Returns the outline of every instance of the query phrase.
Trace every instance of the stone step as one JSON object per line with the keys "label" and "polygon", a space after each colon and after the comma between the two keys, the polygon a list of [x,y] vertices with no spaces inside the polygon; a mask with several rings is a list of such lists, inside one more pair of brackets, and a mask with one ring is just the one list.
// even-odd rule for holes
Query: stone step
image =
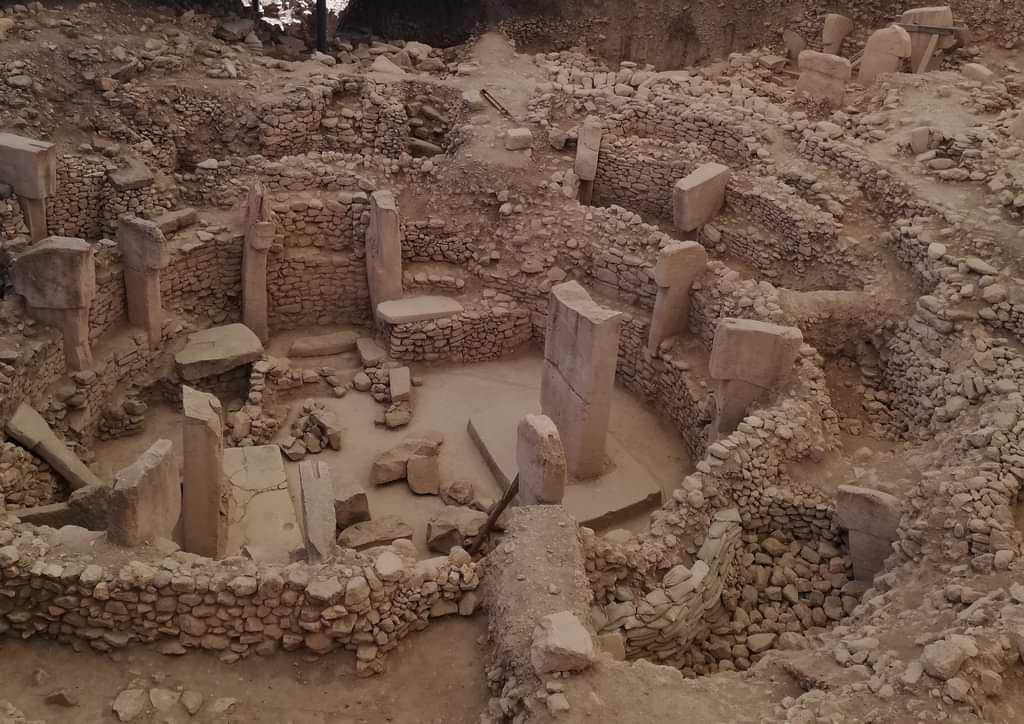
{"label": "stone step", "polygon": [[381,321],[391,324],[400,324],[419,321],[424,321],[453,316],[462,313],[464,309],[463,305],[456,300],[447,296],[421,296],[407,297],[402,299],[382,302],[377,305],[377,315]]}

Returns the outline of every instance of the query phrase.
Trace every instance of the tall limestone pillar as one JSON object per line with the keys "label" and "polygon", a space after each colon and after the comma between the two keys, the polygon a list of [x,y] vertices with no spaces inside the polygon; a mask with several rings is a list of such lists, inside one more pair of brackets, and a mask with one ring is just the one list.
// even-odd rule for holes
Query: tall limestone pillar
{"label": "tall limestone pillar", "polygon": [[182,513],[184,549],[188,552],[212,558],[223,558],[227,550],[228,526],[232,503],[230,491],[224,473],[223,424],[223,411],[220,401],[213,395],[183,385],[182,394],[185,423],[183,433],[183,480]]}
{"label": "tall limestone pillar", "polygon": [[263,184],[257,181],[249,192],[245,206],[243,259],[242,268],[242,320],[265,344],[269,339],[269,331],[267,277],[268,254],[276,232],[276,225],[273,213],[265,198],[266,191]]}
{"label": "tall limestone pillar", "polygon": [[145,328],[151,349],[159,348],[162,336],[163,314],[161,296],[160,272],[169,262],[164,234],[156,223],[134,217],[123,217],[118,221],[117,240],[122,254],[129,322]]}

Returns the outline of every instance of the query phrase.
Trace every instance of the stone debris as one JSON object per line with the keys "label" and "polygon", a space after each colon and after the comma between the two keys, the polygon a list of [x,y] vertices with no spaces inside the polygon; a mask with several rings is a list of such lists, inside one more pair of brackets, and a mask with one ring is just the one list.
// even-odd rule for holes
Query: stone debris
{"label": "stone debris", "polygon": [[297,338],[289,349],[288,356],[302,358],[332,356],[355,350],[358,338],[357,333],[350,331],[342,331],[331,334]]}
{"label": "stone debris", "polygon": [[462,506],[446,506],[431,517],[427,524],[427,545],[430,550],[442,554],[448,554],[455,546],[467,548],[477,536],[487,518],[486,513]]}
{"label": "stone debris", "polygon": [[534,671],[540,675],[556,672],[572,672],[585,670],[592,665],[595,655],[593,640],[591,635],[572,611],[563,611],[545,616],[538,623],[534,630],[530,650],[530,658]]}
{"label": "stone debris", "polygon": [[[408,466],[411,459],[418,458],[437,458],[444,440],[443,434],[431,430],[409,438],[398,445],[380,454],[374,462],[371,471],[371,482],[375,485],[380,485],[408,478]],[[435,494],[440,491],[434,490]]]}
{"label": "stone debris", "polygon": [[360,550],[388,544],[403,539],[411,539],[414,533],[413,528],[395,515],[386,515],[371,520],[354,524],[346,528],[338,535],[337,542],[339,546]]}

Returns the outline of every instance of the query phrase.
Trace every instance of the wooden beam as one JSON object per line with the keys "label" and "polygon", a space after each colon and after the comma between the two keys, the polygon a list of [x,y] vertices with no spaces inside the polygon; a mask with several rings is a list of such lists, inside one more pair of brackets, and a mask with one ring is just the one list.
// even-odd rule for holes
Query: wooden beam
{"label": "wooden beam", "polygon": [[924,54],[921,59],[918,66],[914,71],[915,73],[920,74],[926,72],[929,64],[937,47],[940,36],[937,34],[932,34],[930,38]]}

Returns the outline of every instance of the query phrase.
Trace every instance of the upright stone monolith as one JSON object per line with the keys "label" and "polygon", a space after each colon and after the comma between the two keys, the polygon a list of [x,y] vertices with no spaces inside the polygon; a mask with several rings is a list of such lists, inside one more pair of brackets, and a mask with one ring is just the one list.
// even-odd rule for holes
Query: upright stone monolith
{"label": "upright stone monolith", "polygon": [[837,108],[843,105],[845,96],[845,87],[852,75],[852,66],[848,59],[835,55],[804,49],[799,55],[798,62],[800,73],[796,87],[798,92],[807,94],[813,99]]}
{"label": "upright stone monolith", "polygon": [[114,544],[133,547],[158,538],[172,539],[181,514],[182,496],[177,464],[173,454],[173,444],[168,440],[162,439],[157,441],[134,462],[116,475],[109,498],[109,517],[107,538]]}
{"label": "upright stone monolith", "polygon": [[546,415],[527,415],[520,420],[517,429],[516,461],[519,479],[519,502],[523,505],[550,504],[561,504],[564,495],[567,478],[567,467],[564,449],[555,423]]}
{"label": "upright stone monolith", "polygon": [[541,411],[555,422],[564,446],[569,474],[578,479],[593,478],[603,471],[605,463],[605,447],[617,359],[621,313],[605,308],[594,302],[584,288],[574,281],[560,284],[553,288],[550,295],[544,355],[545,359],[541,391]]}
{"label": "upright stone monolith", "polygon": [[835,13],[827,13],[824,20],[822,35],[822,51],[827,54],[838,55],[841,50],[843,42],[853,28],[853,22],[849,17]]}
{"label": "upright stone monolith", "polygon": [[886,73],[894,73],[901,70],[904,60],[910,58],[912,45],[910,34],[903,27],[892,25],[884,28],[877,30],[869,36],[859,65],[857,79],[860,84],[867,85],[873,82],[878,75]]}
{"label": "upright stone monolith", "polygon": [[730,167],[711,161],[702,165],[687,176],[676,183],[673,190],[673,220],[676,228],[683,231],[694,231],[710,221],[717,215],[724,205],[726,188],[731,175]]}
{"label": "upright stone monolith", "polygon": [[56,193],[56,148],[54,144],[8,133],[0,133],[0,182],[12,187],[22,209],[32,241],[39,241],[48,236],[46,206],[48,197]]}
{"label": "upright stone monolith", "polygon": [[93,362],[89,332],[89,311],[96,292],[95,262],[92,247],[82,239],[61,237],[48,237],[17,258],[13,273],[14,291],[25,298],[27,315],[42,323],[61,330],[67,370],[80,371],[92,367]]}
{"label": "upright stone monolith", "polygon": [[689,318],[690,292],[694,280],[706,269],[707,255],[703,246],[695,242],[672,242],[660,251],[655,268],[655,280],[658,290],[648,337],[647,349],[650,354],[656,354],[662,341],[669,337],[685,332]]}
{"label": "upright stone monolith", "polygon": [[400,299],[403,295],[402,276],[402,258],[400,220],[396,201],[392,191],[375,191],[370,198],[370,221],[366,234],[366,260],[368,281],[371,304],[375,317],[377,313],[377,305],[383,302]]}
{"label": "upright stone monolith", "polygon": [[243,259],[242,268],[242,320],[265,344],[269,339],[267,272],[269,250],[276,233],[275,217],[265,198],[266,191],[262,182],[257,181],[249,192],[245,206]]}
{"label": "upright stone monolith", "polygon": [[724,318],[719,321],[715,335],[709,365],[710,375],[715,383],[716,416],[709,437],[711,441],[732,432],[747,414],[750,406],[775,385],[790,374],[799,355],[803,340],[800,329],[745,319]]}
{"label": "upright stone monolith", "polygon": [[581,204],[588,205],[592,202],[593,191],[598,165],[600,149],[604,131],[599,119],[589,115],[580,127],[578,132],[577,149],[574,167],[575,174],[580,181],[578,199]]}
{"label": "upright stone monolith", "polygon": [[212,558],[223,558],[227,551],[228,524],[232,500],[224,474],[223,425],[223,411],[220,401],[213,395],[183,385],[182,394],[185,422],[183,432],[183,526],[184,548],[188,552]]}
{"label": "upright stone monolith", "polygon": [[305,545],[307,562],[318,563],[330,556],[335,546],[336,515],[334,489],[328,465],[318,461],[306,460],[299,463],[299,474],[303,521],[303,540]]}
{"label": "upright stone monolith", "polygon": [[163,318],[161,295],[160,272],[169,262],[164,234],[156,223],[134,217],[122,217],[118,222],[117,241],[122,254],[129,323],[145,328],[151,349],[157,349],[161,343]]}

